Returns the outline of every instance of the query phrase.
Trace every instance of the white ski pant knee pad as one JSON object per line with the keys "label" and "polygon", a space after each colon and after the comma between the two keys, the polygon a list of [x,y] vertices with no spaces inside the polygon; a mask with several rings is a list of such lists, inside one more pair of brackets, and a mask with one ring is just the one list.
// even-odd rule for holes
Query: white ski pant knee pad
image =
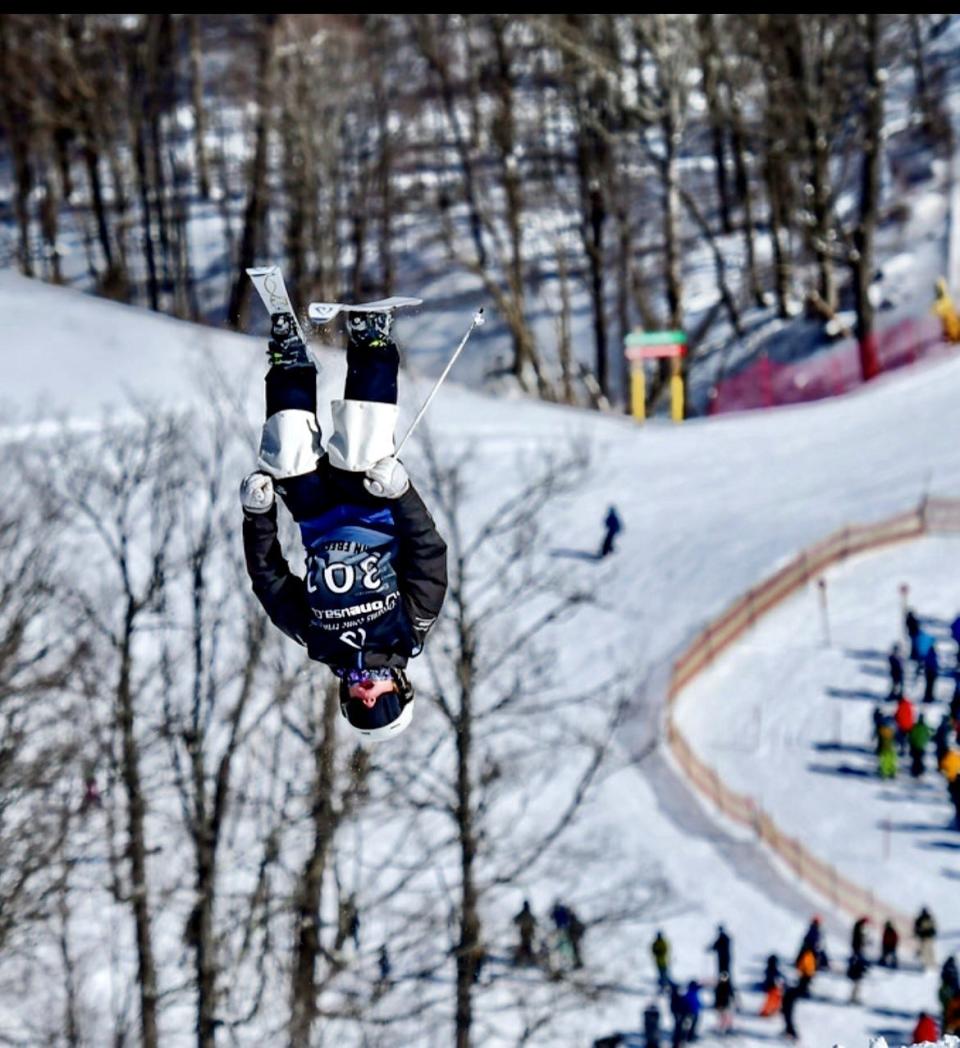
{"label": "white ski pant knee pad", "polygon": [[398,415],[398,409],[396,404],[355,400],[338,400],[331,403],[334,432],[328,443],[327,451],[331,465],[342,470],[354,472],[364,472],[379,460],[394,453],[394,432]]}
{"label": "white ski pant knee pad", "polygon": [[262,429],[258,461],[259,467],[277,479],[289,478],[312,472],[316,467],[322,452],[319,428],[314,412],[298,409],[287,409],[275,413],[266,420]]}

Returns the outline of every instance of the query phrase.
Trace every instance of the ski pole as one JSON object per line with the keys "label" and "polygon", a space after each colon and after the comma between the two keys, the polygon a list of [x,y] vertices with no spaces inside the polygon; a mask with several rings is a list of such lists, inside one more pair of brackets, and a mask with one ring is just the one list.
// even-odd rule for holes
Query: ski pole
{"label": "ski pole", "polygon": [[395,450],[394,455],[399,456],[400,452],[427,410],[429,406],[467,342],[474,329],[485,323],[482,306],[474,315],[471,324],[413,420],[406,433]]}

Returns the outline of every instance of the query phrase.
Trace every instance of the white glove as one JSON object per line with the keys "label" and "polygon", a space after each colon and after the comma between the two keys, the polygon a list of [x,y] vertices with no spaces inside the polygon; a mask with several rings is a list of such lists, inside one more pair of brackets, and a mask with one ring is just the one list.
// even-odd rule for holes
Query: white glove
{"label": "white glove", "polygon": [[366,471],[366,478],[363,483],[365,487],[372,495],[387,499],[395,499],[400,497],[408,490],[410,482],[404,466],[398,459],[391,455],[380,460]]}
{"label": "white glove", "polygon": [[272,477],[268,474],[258,471],[250,474],[243,479],[240,488],[240,496],[243,509],[251,513],[258,514],[268,512],[274,503],[275,495]]}

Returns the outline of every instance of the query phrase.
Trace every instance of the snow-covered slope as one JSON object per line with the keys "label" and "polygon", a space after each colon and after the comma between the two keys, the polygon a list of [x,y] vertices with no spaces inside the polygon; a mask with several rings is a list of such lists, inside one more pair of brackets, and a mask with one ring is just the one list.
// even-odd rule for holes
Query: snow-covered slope
{"label": "snow-covered slope", "polygon": [[[960,492],[960,451],[953,419],[960,389],[960,359],[882,380],[856,396],[772,413],[639,428],[629,421],[521,400],[493,400],[450,386],[438,397],[429,417],[431,435],[444,450],[473,453],[477,491],[498,494],[516,475],[520,462],[575,443],[591,451],[589,478],[550,520],[550,543],[559,550],[593,551],[600,541],[602,515],[615,502],[626,526],[616,555],[605,563],[569,558],[570,571],[599,592],[600,606],[582,610],[568,621],[558,669],[572,687],[587,691],[613,672],[638,692],[635,724],[624,743],[639,751],[660,717],[639,685],[702,621],[796,550],[851,520],[871,520],[915,504],[923,490]],[[735,939],[735,975],[748,988],[769,952],[791,955],[816,904],[793,903],[759,874],[746,875],[743,859],[721,831],[699,829],[695,810],[677,821],[684,791],[647,760],[609,777],[591,810],[614,871],[655,871],[667,887],[668,903],[650,914],[648,922],[585,944],[592,962],[635,989],[621,1004],[579,1016],[571,1045],[617,1028],[634,1030],[653,985],[646,946],[660,925],[673,940],[679,978],[709,977],[713,964],[704,949],[722,920]],[[175,404],[201,400],[213,369],[245,382],[251,394],[238,423],[255,431],[263,348],[254,340],[216,333],[35,283],[0,273],[0,302],[8,334],[0,359],[0,426],[40,417],[96,420],[103,404],[122,405],[129,394]],[[811,1043],[864,1044],[866,1036],[885,1031],[896,1044],[906,1037],[920,1007],[933,1007],[936,992],[930,978],[907,971],[887,981],[868,979],[862,1008],[836,1008],[848,993],[842,974],[821,981],[822,1001],[803,1002],[796,1021]],[[743,1017],[744,1045],[767,1040],[780,1025]],[[342,374],[342,360],[324,352],[322,388],[332,395]],[[559,885],[536,882],[527,886],[534,906],[543,913]],[[426,389],[409,377],[400,390],[408,416]],[[573,869],[561,890],[576,904],[578,875]],[[456,332],[458,317],[433,317],[430,322]],[[740,1005],[755,1012],[757,996],[747,991]]]}

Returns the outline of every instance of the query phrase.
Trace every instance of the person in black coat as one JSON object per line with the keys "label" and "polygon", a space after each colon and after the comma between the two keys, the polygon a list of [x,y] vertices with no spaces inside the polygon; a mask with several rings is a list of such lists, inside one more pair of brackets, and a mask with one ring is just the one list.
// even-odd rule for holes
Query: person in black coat
{"label": "person in black coat", "polygon": [[849,959],[847,970],[847,976],[851,983],[851,994],[849,999],[850,1003],[860,1003],[860,991],[861,983],[868,970],[868,964],[862,954],[858,953],[852,953]]}
{"label": "person in black coat", "polygon": [[656,1002],[651,1002],[645,1010],[643,1014],[644,1048],[660,1048],[660,1013],[659,1008]]}
{"label": "person in black coat", "polygon": [[732,944],[729,936],[722,925],[719,925],[717,930],[718,934],[715,940],[709,948],[717,955],[718,981],[724,974],[731,976],[731,962]]}
{"label": "person in black coat", "polygon": [[902,659],[900,653],[900,645],[896,642],[892,647],[891,651],[888,657],[889,668],[891,683],[890,699],[899,699],[903,694],[904,673]]}
{"label": "person in black coat", "polygon": [[[245,478],[241,486],[244,552],[253,591],[276,626],[307,649],[310,658],[327,664],[340,679],[340,710],[355,732],[374,740],[388,738],[407,728],[413,715],[413,693],[404,671],[407,661],[418,654],[441,608],[447,585],[446,546],[401,462],[393,455],[399,351],[390,334],[391,314],[350,314],[344,399],[333,403],[334,432],[323,451],[316,411],[316,373],[302,340],[282,316],[275,317],[268,354],[272,365],[266,377],[266,417],[260,445],[259,470]],[[299,527],[306,555],[305,578],[291,573],[279,541],[275,494],[279,495]]]}
{"label": "person in black coat", "polygon": [[908,609],[905,615],[905,627],[910,643],[910,649],[909,658],[918,663],[917,640],[920,630],[919,621],[912,609]]}
{"label": "person in black coat", "polygon": [[614,552],[614,547],[616,536],[622,531],[623,527],[622,522],[614,506],[610,506],[606,515],[604,523],[605,527],[605,535],[599,553],[599,558],[604,558]]}
{"label": "person in black coat", "polygon": [[923,665],[925,681],[924,702],[927,703],[933,702],[935,697],[935,687],[939,672],[939,662],[935,644],[931,644],[924,657]]}
{"label": "person in black coat", "polygon": [[793,1040],[797,1040],[799,1036],[794,1023],[794,1014],[797,1001],[802,994],[797,984],[791,984],[785,988],[782,1003],[782,1012],[785,1023],[784,1035]]}

